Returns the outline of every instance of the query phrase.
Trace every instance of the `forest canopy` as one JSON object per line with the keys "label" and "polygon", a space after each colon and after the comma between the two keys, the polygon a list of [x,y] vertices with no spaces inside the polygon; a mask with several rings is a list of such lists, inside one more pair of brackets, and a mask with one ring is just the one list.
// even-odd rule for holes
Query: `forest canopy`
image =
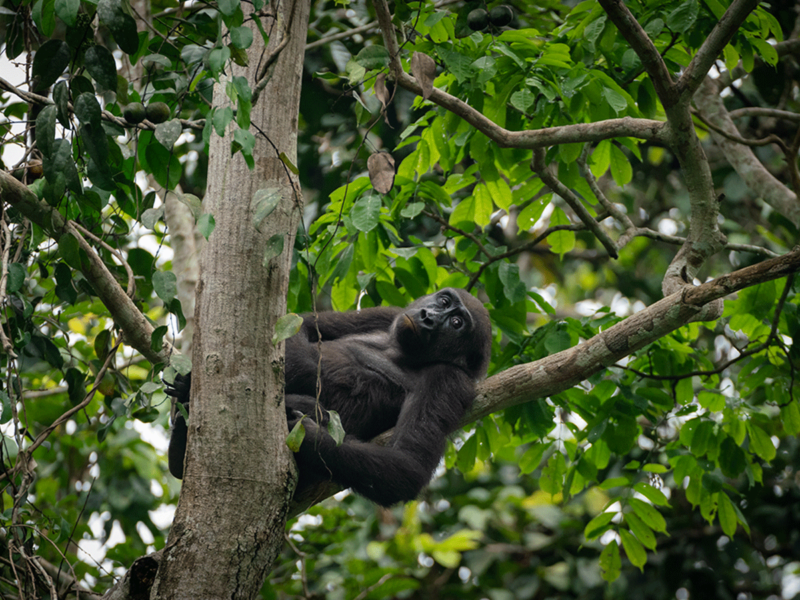
{"label": "forest canopy", "polygon": [[[196,560],[196,580],[234,581],[223,562],[248,572],[236,597],[371,598],[793,598],[800,594],[800,446],[798,311],[800,148],[800,22],[796,2],[743,0],[667,1],[350,1],[0,0],[0,463],[0,596],[60,598],[91,593],[133,597],[140,581],[149,597],[176,596],[160,560],[169,550],[188,573],[192,518],[201,513],[200,479],[225,483],[205,486],[244,520],[221,528],[247,560],[221,549],[219,566]],[[428,489],[414,502],[384,510],[354,494],[326,488],[292,500],[293,476],[282,408],[282,342],[298,330],[298,313],[404,305],[446,287],[465,288],[487,307],[493,324],[490,372]],[[194,465],[183,485],[168,475],[165,453],[171,407],[162,382],[192,371],[206,387]],[[254,488],[275,503],[253,513]],[[238,457],[254,461],[236,472]]]}

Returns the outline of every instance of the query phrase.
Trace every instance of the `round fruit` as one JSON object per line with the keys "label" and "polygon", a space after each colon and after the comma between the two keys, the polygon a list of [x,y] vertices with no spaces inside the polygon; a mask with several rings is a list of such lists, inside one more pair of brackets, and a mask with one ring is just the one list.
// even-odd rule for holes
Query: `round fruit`
{"label": "round fruit", "polygon": [[492,25],[496,27],[503,27],[510,24],[514,17],[514,13],[510,6],[506,5],[500,5],[493,8],[489,13],[489,19]]}
{"label": "round fruit", "polygon": [[146,109],[146,116],[148,120],[155,124],[162,123],[169,119],[170,111],[166,103],[162,102],[155,102],[149,104]]}
{"label": "round fruit", "polygon": [[477,8],[469,12],[467,16],[467,23],[470,29],[474,31],[481,31],[487,28],[489,20],[487,11],[481,8]]}
{"label": "round fruit", "polygon": [[127,105],[123,111],[123,115],[126,121],[131,124],[137,124],[143,122],[146,116],[146,111],[144,105],[139,102],[134,102]]}

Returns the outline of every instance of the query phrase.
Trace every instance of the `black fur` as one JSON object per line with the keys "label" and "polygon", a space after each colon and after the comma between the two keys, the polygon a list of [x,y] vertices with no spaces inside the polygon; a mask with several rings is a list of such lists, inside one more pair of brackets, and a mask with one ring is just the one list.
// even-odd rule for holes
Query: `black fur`
{"label": "black fur", "polygon": [[[491,330],[488,313],[479,301],[463,290],[449,288],[420,299],[403,309],[391,307],[370,308],[359,311],[306,315],[300,331],[286,342],[286,410],[290,430],[305,415],[306,437],[297,455],[301,488],[329,478],[383,506],[414,499],[429,480],[444,451],[446,436],[456,429],[475,396],[475,382],[487,372],[491,346]],[[169,450],[170,472],[182,478],[187,428],[183,417],[176,417]],[[338,448],[327,430],[328,410],[339,413],[347,437]],[[190,378],[178,378],[169,393],[188,406]],[[394,426],[394,433],[388,447],[370,443],[372,438]],[[316,401],[317,371],[320,349],[322,354],[319,406]]]}

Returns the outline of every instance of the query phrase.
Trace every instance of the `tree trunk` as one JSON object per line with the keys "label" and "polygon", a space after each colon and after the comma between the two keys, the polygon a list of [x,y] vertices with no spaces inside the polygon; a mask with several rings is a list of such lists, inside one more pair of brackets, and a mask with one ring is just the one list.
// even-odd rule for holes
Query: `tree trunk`
{"label": "tree trunk", "polygon": [[[240,152],[231,157],[232,125],[224,138],[212,136],[207,192],[203,209],[216,219],[216,227],[202,251],[195,317],[196,329],[193,346],[192,395],[188,445],[183,486],[172,530],[152,589],[151,598],[252,598],[258,593],[282,545],[286,515],[296,479],[291,453],[285,444],[286,423],[283,405],[283,344],[274,347],[271,340],[276,320],[285,313],[290,260],[301,207],[298,184],[279,156],[282,152],[295,163],[301,73],[309,6],[304,0],[270,6],[278,21],[268,18],[262,23],[270,38],[267,50],[256,27],[247,68],[234,67],[232,76],[244,75],[255,91],[257,74],[269,57],[278,51],[273,74],[252,111],[255,169],[249,170]],[[277,209],[256,228],[253,222],[254,194],[262,188],[281,192]],[[275,236],[284,236],[283,253],[264,262],[267,244]],[[224,80],[215,89],[214,106],[229,105]],[[252,5],[241,4],[247,14]]]}

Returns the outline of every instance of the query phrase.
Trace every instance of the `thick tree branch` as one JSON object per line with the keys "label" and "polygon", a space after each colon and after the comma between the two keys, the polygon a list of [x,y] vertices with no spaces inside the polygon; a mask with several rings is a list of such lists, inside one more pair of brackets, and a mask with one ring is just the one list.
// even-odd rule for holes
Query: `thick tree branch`
{"label": "thick tree branch", "polygon": [[[638,22],[621,0],[600,0],[600,4],[642,61],[643,65],[650,76],[667,115],[669,139],[669,145],[680,162],[691,202],[691,221],[690,232],[686,242],[674,258],[666,272],[662,286],[663,292],[668,295],[677,291],[694,277],[706,259],[722,247],[726,240],[719,230],[717,219],[718,210],[711,173],[703,150],[695,131],[688,108],[688,97],[681,96],[681,88],[673,83],[665,64],[654,45]],[[718,24],[713,43],[704,45],[707,53],[733,34],[728,30],[732,23],[738,23],[743,9],[731,13],[721,28]],[[710,63],[706,65],[708,59],[704,57],[693,66],[694,74],[704,67],[708,70]],[[695,79],[682,79],[684,88],[689,89]],[[737,0],[736,7],[745,2],[755,2],[755,0]]]}
{"label": "thick tree branch", "polygon": [[[601,370],[681,327],[703,313],[705,306],[739,290],[800,272],[800,248],[789,253],[736,271],[695,287],[685,288],[657,302],[579,345],[531,363],[516,366],[490,377],[478,386],[475,402],[469,414],[463,419],[462,426],[466,426],[492,413],[537,399],[552,396],[567,390]],[[341,489],[332,484],[323,484],[294,499],[291,514],[296,515]],[[374,442],[385,444],[392,438],[391,429],[377,437]]]}
{"label": "thick tree branch", "polygon": [[67,220],[54,208],[39,200],[34,193],[8,173],[0,171],[0,199],[15,208],[32,222],[41,227],[57,242],[66,234],[72,235],[77,239],[79,246],[85,253],[87,260],[81,260],[81,271],[92,286],[100,299],[110,312],[115,322],[122,330],[125,342],[137,350],[152,363],[169,363],[170,356],[177,351],[166,340],[160,353],[152,350],[151,345],[152,326],[122,288],[94,250],[87,242],[72,222]]}
{"label": "thick tree branch", "polygon": [[791,220],[796,226],[800,226],[800,204],[795,194],[768,171],[750,148],[731,139],[731,136],[739,137],[739,132],[729,115],[716,86],[711,80],[706,79],[695,95],[695,101],[704,120],[727,134],[723,135],[712,129],[711,133],[712,137],[726,159],[752,192],[760,197],[768,204]]}

